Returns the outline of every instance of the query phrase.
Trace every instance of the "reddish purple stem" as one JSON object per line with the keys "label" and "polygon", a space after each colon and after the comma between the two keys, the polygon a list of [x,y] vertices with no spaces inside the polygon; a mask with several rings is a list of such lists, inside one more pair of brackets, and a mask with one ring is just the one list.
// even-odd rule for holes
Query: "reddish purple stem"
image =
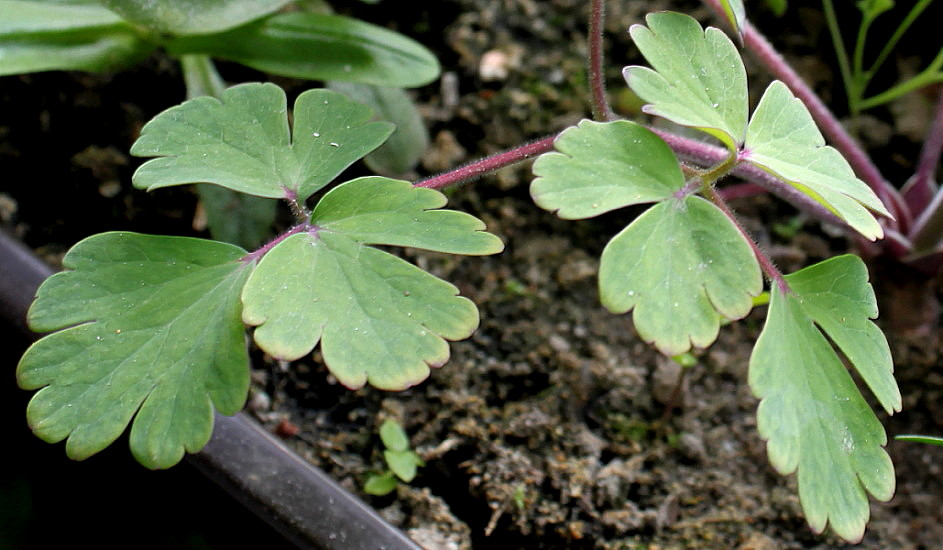
{"label": "reddish purple stem", "polygon": [[416,182],[414,186],[436,189],[442,189],[449,186],[468,182],[507,166],[523,161],[553,149],[553,143],[557,136],[554,135],[516,148],[481,159],[444,173]]}
{"label": "reddish purple stem", "polygon": [[603,67],[603,27],[605,7],[605,0],[592,0],[588,31],[589,47],[589,59],[588,74],[592,103],[592,113],[595,121],[609,121],[612,117],[612,112],[606,94],[605,74]]}

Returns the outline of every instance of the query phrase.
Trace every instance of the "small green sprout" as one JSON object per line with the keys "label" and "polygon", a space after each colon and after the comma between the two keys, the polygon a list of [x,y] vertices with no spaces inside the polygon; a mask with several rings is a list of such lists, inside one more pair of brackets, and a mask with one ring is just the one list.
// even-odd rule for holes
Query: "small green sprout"
{"label": "small green sprout", "polygon": [[364,492],[377,496],[383,496],[393,491],[398,483],[397,479],[407,483],[411,482],[415,478],[417,471],[417,467],[425,466],[425,462],[414,451],[410,449],[408,437],[401,425],[396,420],[388,419],[382,423],[379,431],[381,440],[385,448],[383,453],[388,469],[382,473],[369,475],[364,486]]}

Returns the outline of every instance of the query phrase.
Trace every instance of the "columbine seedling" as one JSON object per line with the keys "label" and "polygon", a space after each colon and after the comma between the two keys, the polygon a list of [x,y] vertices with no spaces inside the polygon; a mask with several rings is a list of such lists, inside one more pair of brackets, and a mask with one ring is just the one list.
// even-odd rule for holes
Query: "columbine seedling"
{"label": "columbine seedling", "polygon": [[837,151],[827,146],[806,109],[780,81],[771,84],[750,117],[744,68],[734,44],[718,29],[703,30],[697,22],[682,14],[662,13],[647,16],[647,26],[633,25],[631,35],[652,68],[629,66],[624,72],[628,84],[647,103],[646,112],[703,131],[722,142],[729,154],[721,163],[686,175],[670,147],[653,132],[629,121],[598,122],[584,121],[557,137],[554,152],[543,154],[534,165],[534,202],[566,219],[586,218],[635,204],[655,203],[609,242],[600,258],[599,278],[600,300],[612,313],[632,312],[638,335],[669,356],[708,346],[715,340],[722,320],[744,318],[763,289],[761,271],[771,280],[771,300],[767,321],[750,359],[750,386],[761,402],[758,414],[758,432],[767,441],[771,464],[784,475],[798,471],[800,498],[810,525],[819,532],[828,524],[844,539],[860,540],[869,514],[867,493],[886,501],[894,492],[894,475],[883,428],[853,382],[834,346],[846,356],[889,414],[902,407],[886,339],[872,321],[878,313],[863,261],[847,254],[783,277],[738,224],[715,187],[716,181],[743,163],[755,165],[815,201],[871,241],[884,235],[872,212],[889,215],[880,200],[855,174]]}
{"label": "columbine seedling", "polygon": [[62,262],[67,271],[51,277],[41,288],[28,316],[33,329],[54,332],[32,345],[16,370],[21,387],[39,390],[28,407],[28,421],[38,436],[53,443],[67,438],[66,451],[72,458],[86,458],[113,442],[133,419],[130,447],[142,465],[165,469],[206,444],[212,432],[213,408],[230,415],[243,406],[248,388],[248,361],[243,324],[254,326],[256,344],[274,357],[290,360],[306,355],[320,342],[326,364],[340,382],[356,389],[366,383],[385,389],[403,389],[428,377],[429,367],[443,365],[450,355],[446,341],[467,338],[478,325],[477,309],[455,287],[372,245],[406,246],[460,254],[491,254],[502,250],[502,243],[471,215],[442,209],[447,199],[440,192],[381,177],[358,178],[332,188],[309,213],[305,201],[332,181],[341,171],[383,142],[393,129],[389,123],[370,122],[370,110],[332,91],[314,90],[300,94],[294,106],[294,127],[289,126],[285,93],[272,84],[246,84],[226,90],[221,101],[207,97],[192,100],[159,115],[145,127],[132,153],[158,157],[142,165],[133,178],[136,187],[153,188],[204,181],[254,195],[287,200],[299,215],[299,224],[255,253],[232,245],[201,239],[113,233],[92,236],[75,245]]}
{"label": "columbine seedling", "polygon": [[[333,92],[317,89],[298,96],[290,126],[284,93],[271,84],[232,87],[218,99],[198,98],[162,113],[145,127],[131,153],[152,158],[135,173],[134,186],[150,189],[203,181],[258,197],[286,200],[299,220],[296,226],[256,251],[199,239],[115,233],[93,236],[77,244],[63,260],[67,270],[43,284],[29,315],[33,329],[52,332],[27,351],[17,369],[21,386],[39,390],[28,408],[29,423],[43,440],[64,440],[69,456],[83,459],[108,445],[132,422],[130,444],[139,461],[152,468],[168,467],[205,444],[211,433],[213,408],[230,415],[243,405],[249,381],[244,327],[254,327],[254,341],[264,351],[285,361],[303,357],[319,344],[327,367],[345,385],[401,389],[417,383],[450,356],[446,341],[468,337],[478,324],[477,309],[453,286],[372,245],[406,246],[459,254],[492,254],[503,244],[470,215],[442,209],[446,201],[437,189],[537,155],[531,194],[538,205],[566,219],[583,219],[632,205],[651,205],[607,244],[600,260],[600,302],[615,314],[631,313],[638,335],[670,357],[681,357],[713,343],[725,322],[742,318],[768,297],[768,316],[749,362],[749,385],[760,400],[757,425],[773,466],[783,474],[797,473],[800,499],[810,526],[819,533],[828,525],[846,541],[860,540],[869,516],[868,495],[888,501],[896,485],[885,432],[846,368],[852,366],[887,414],[901,409],[887,340],[872,321],[879,314],[863,261],[845,254],[788,274],[781,274],[732,214],[717,183],[730,174],[742,176],[869,241],[892,236],[891,256],[943,263],[939,231],[943,200],[932,200],[930,177],[943,147],[943,99],[914,185],[902,195],[890,187],[819,102],[747,23],[740,0],[707,0],[728,17],[739,38],[784,79],[770,84],[751,115],[744,67],[735,45],[721,32],[676,13],[653,13],[630,33],[651,67],[629,66],[623,74],[650,114],[703,132],[723,145],[718,148],[612,117],[602,88],[601,37],[602,0],[592,0],[589,73],[595,117],[559,134],[414,184],[381,177],[364,177],[335,186],[308,211],[308,199],[326,187],[342,170],[380,145],[392,131],[389,124],[370,121],[370,110]],[[392,472],[416,467],[404,433],[385,426],[381,431]],[[850,160],[825,144],[813,115]],[[199,46],[206,37],[194,36],[179,43]],[[676,152],[699,167],[680,163]]]}
{"label": "columbine seedling", "polygon": [[388,419],[382,423],[379,431],[381,439],[385,448],[383,452],[384,459],[387,465],[387,471],[369,476],[364,485],[364,492],[377,496],[384,496],[395,490],[398,483],[397,479],[409,484],[416,476],[418,468],[426,465],[416,452],[410,449],[408,436],[400,424],[394,420]]}

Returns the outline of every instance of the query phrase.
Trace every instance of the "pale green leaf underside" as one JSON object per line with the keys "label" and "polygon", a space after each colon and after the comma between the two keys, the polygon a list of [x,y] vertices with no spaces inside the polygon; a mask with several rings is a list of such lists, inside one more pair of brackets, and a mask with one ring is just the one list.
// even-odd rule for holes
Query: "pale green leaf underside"
{"label": "pale green leaf underside", "polygon": [[748,243],[726,216],[715,206],[700,197],[690,196],[683,199],[670,199],[655,205],[636,219],[606,245],[601,258],[599,280],[601,303],[613,313],[623,313],[634,309],[633,318],[638,335],[647,342],[653,342],[662,353],[672,356],[686,352],[693,346],[702,348],[711,344],[717,336],[721,318],[736,319],[744,317],[752,308],[752,298],[762,292],[762,278],[758,264]]}
{"label": "pale green leaf underside", "polygon": [[533,171],[537,177],[531,185],[531,195],[538,206],[557,213],[562,219],[578,219],[591,217],[629,205],[659,201],[670,197],[684,187],[685,181],[676,157],[669,147],[651,131],[628,120],[602,123],[584,120],[575,127],[568,128],[555,141],[556,151],[541,155],[534,164]]}
{"label": "pale green leaf underside", "polygon": [[859,258],[848,255],[831,259],[785,277],[793,292],[786,295],[774,284],[768,319],[751,356],[749,377],[752,390],[761,401],[758,411],[758,430],[767,443],[770,462],[783,475],[798,471],[800,499],[809,525],[819,533],[828,525],[842,538],[856,542],[862,537],[869,515],[868,492],[881,502],[891,499],[895,484],[893,466],[884,448],[886,436],[872,409],[868,406],[829,340],[836,342],[887,409],[900,410],[900,395],[893,377],[887,342],[869,319],[877,314],[865,267]]}
{"label": "pale green leaf underside", "polygon": [[624,75],[628,84],[637,95],[649,103],[644,111],[684,126],[697,128],[721,140],[729,150],[735,151],[743,141],[748,119],[748,103],[746,73],[737,49],[722,31],[711,27],[705,31],[692,17],[674,12],[651,13],[646,17],[647,27],[637,24],[629,28],[633,40],[652,68],[633,66],[624,68]]}
{"label": "pale green leaf underside", "polygon": [[39,389],[26,411],[30,425],[38,437],[53,443],[67,438],[67,455],[80,460],[102,450],[117,438],[136,414],[130,437],[131,450],[142,464],[152,468],[166,468],[178,462],[185,451],[196,452],[208,442],[213,427],[213,406],[223,414],[234,414],[242,407],[248,388],[248,360],[238,295],[250,270],[237,260],[246,253],[237,247],[212,241],[177,237],[159,237],[128,233],[104,233],[79,242],[65,257],[64,266],[70,270],[53,276],[43,284],[30,311],[30,326],[37,331],[58,331],[39,340],[23,356],[17,370],[18,381],[24,389]]}
{"label": "pale green leaf underside", "polygon": [[781,82],[775,81],[768,87],[754,113],[748,128],[743,159],[775,175],[822,204],[867,238],[873,240],[883,236],[882,228],[868,209],[887,216],[891,216],[880,200],[866,184],[857,178],[848,163],[836,149],[825,145],[825,141],[804,104]]}
{"label": "pale green leaf underside", "polygon": [[292,0],[254,0],[250,1],[218,0],[100,0],[102,4],[118,13],[127,20],[157,32],[178,35],[216,32],[235,27],[273,12],[287,4]]}
{"label": "pale green leaf underside", "polygon": [[457,288],[386,252],[360,244],[341,234],[325,229],[290,236],[266,253],[243,290],[243,319],[247,324],[256,325],[254,339],[264,351],[278,358],[293,360],[310,353],[319,340],[326,365],[342,384],[355,389],[367,383],[382,389],[403,389],[418,383],[428,376],[430,367],[443,365],[450,355],[447,340],[467,338],[478,325],[478,313],[473,303],[458,295]]}
{"label": "pale green leaf underside", "polygon": [[215,35],[188,36],[170,40],[165,46],[172,55],[195,53],[234,61],[267,73],[312,80],[339,80],[379,86],[414,87],[430,83],[440,75],[440,65],[432,52],[414,40],[383,27],[342,15],[293,12],[279,14]]}
{"label": "pale green leaf underside", "polygon": [[325,231],[338,232],[355,241],[365,244],[405,246],[455,254],[474,255],[488,255],[503,251],[503,243],[495,236],[486,232],[484,223],[468,213],[441,209],[447,202],[446,196],[437,190],[415,187],[407,181],[371,176],[356,179],[338,186],[325,194],[312,213],[311,223]]}
{"label": "pale green leaf underside", "polygon": [[290,130],[285,93],[273,84],[250,83],[229,88],[223,94],[221,101],[210,97],[195,98],[161,113],[146,125],[130,151],[135,156],[156,157],[138,168],[133,177],[134,186],[148,190],[175,185],[205,182],[261,197],[305,199],[329,183],[345,169],[381,144],[392,133],[392,125],[384,122],[369,122],[372,116],[370,109],[339,94],[326,90],[309,90],[298,96],[293,114],[294,127]]}

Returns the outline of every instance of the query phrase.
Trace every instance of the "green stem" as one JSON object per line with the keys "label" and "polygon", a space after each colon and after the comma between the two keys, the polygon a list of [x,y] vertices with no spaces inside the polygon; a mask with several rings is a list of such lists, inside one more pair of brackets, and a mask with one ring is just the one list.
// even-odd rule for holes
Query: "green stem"
{"label": "green stem", "polygon": [[863,75],[862,90],[867,86],[874,74],[878,71],[899,41],[911,25],[933,0],[920,0],[913,6],[908,14],[895,31],[891,38],[884,46],[872,65]]}
{"label": "green stem", "polygon": [[844,44],[836,14],[831,0],[823,0],[823,10],[834,48],[836,53],[843,82],[848,95],[849,106],[853,114],[857,112],[857,105],[860,100],[862,91],[858,89],[849,63],[849,59]]}
{"label": "green stem", "polygon": [[897,98],[911,92],[935,83],[943,82],[943,71],[940,70],[943,63],[943,47],[929,67],[914,77],[896,85],[885,91],[869,98],[863,99],[860,104],[862,109],[867,109],[892,101]]}
{"label": "green stem", "polygon": [[225,83],[217,71],[214,64],[209,56],[200,54],[186,54],[179,57],[181,65],[188,99],[203,96],[209,96],[220,98],[226,87]]}
{"label": "green stem", "polygon": [[538,155],[552,150],[557,135],[553,135],[534,142],[530,143],[490,156],[438,175],[413,183],[417,187],[424,187],[436,189],[441,189],[454,185],[468,182],[507,166],[518,163]]}

